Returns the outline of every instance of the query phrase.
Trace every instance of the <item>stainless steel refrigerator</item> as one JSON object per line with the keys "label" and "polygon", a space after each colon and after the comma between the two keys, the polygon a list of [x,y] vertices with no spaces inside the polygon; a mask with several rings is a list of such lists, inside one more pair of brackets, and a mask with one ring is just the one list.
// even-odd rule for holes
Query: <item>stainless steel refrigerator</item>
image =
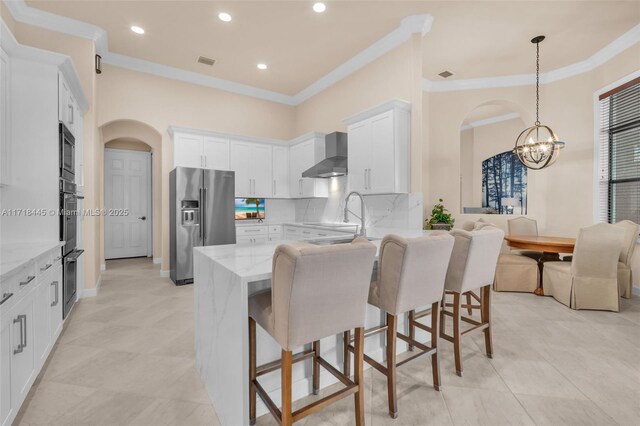
{"label": "stainless steel refrigerator", "polygon": [[176,167],[170,174],[170,277],[176,285],[188,284],[193,282],[193,247],[213,245],[236,244],[235,217],[235,190],[234,186],[235,176],[234,171],[225,171],[180,167]]}

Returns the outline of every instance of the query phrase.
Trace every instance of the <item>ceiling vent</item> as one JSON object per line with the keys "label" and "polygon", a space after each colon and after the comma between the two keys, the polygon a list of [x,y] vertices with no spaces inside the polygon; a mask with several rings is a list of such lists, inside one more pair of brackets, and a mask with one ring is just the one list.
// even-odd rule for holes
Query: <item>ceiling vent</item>
{"label": "ceiling vent", "polygon": [[445,71],[442,72],[438,74],[439,76],[443,78],[447,78],[453,75],[453,73],[445,70]]}
{"label": "ceiling vent", "polygon": [[213,66],[215,62],[215,60],[207,57],[201,56],[200,56],[197,61],[199,63],[210,66]]}

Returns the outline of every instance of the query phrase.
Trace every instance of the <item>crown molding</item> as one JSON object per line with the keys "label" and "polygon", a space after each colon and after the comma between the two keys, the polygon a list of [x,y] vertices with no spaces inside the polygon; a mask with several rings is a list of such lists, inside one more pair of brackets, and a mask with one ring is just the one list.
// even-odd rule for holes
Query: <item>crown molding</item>
{"label": "crown molding", "polygon": [[[80,21],[30,7],[24,0],[4,0],[15,21],[83,38],[93,40],[96,45],[96,52],[102,56],[103,63],[136,71],[257,98],[292,106],[297,106],[407,41],[415,32],[425,36],[431,29],[434,19],[432,15],[412,15],[403,19],[397,28],[357,54],[293,96],[210,76],[110,52],[108,48],[107,33],[100,27]],[[540,74],[540,84],[546,84],[575,76],[593,70],[640,41],[640,23],[586,60],[548,72]],[[444,81],[435,81],[423,78],[422,87],[425,92],[444,92],[522,86],[535,84],[535,74],[521,74],[516,75]]]}
{"label": "crown molding", "polygon": [[57,67],[64,76],[67,81],[74,96],[80,108],[81,112],[86,112],[90,106],[82,88],[77,70],[71,58],[66,55],[37,48],[20,44],[15,38],[2,18],[0,18],[0,45],[5,52],[11,57],[28,61],[32,61]]}
{"label": "crown molding", "polygon": [[96,45],[96,52],[102,56],[102,63],[145,73],[248,96],[292,106],[300,104],[375,60],[408,40],[415,33],[426,34],[430,29],[434,19],[431,15],[414,15],[404,18],[398,27],[321,78],[293,96],[263,89],[252,86],[189,71],[108,51],[107,32],[98,26],[37,9],[26,4],[25,0],[4,0],[15,21],[95,41]]}
{"label": "crown molding", "polygon": [[471,122],[462,126],[460,130],[468,130],[501,122],[512,120],[520,117],[519,113],[513,112],[515,113],[510,113],[491,117]]}
{"label": "crown molding", "polygon": [[424,15],[415,15],[409,16],[403,19],[398,27],[322,77],[298,93],[294,97],[297,105],[302,103],[375,60],[409,40],[412,34],[419,33],[424,36],[430,29],[433,22],[433,16],[426,14]]}
{"label": "crown molding", "polygon": [[[640,23],[594,54],[586,60],[540,74],[540,84],[546,84],[558,81],[588,72],[600,66],[640,41]],[[432,92],[441,92],[510,87],[529,85],[535,84],[535,74],[522,74],[518,75],[495,77],[466,79],[446,81],[433,81],[423,77],[423,91]]]}
{"label": "crown molding", "polygon": [[306,141],[310,139],[317,139],[319,138],[324,140],[324,139],[326,135],[327,134],[319,132],[311,131],[290,140],[289,143],[290,145],[294,145],[298,143]]}

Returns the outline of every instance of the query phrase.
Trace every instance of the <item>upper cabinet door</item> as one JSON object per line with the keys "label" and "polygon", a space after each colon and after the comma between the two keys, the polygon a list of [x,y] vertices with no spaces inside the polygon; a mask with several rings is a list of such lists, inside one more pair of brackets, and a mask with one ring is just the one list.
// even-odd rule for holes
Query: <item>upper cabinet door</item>
{"label": "upper cabinet door", "polygon": [[228,138],[209,137],[205,137],[203,146],[204,166],[205,168],[217,170],[230,170],[230,142]]}
{"label": "upper cabinet door", "polygon": [[272,197],[273,184],[272,177],[272,147],[269,145],[253,144],[251,148],[251,174],[253,190],[251,195],[263,198],[268,197]]}
{"label": "upper cabinet door", "polygon": [[289,152],[289,165],[290,163],[289,172],[289,189],[291,197],[296,198],[302,196],[302,178],[301,174],[303,170],[301,164],[303,161],[304,149],[301,144],[296,144],[298,145],[291,146]]}
{"label": "upper cabinet door", "polygon": [[371,123],[370,144],[369,148],[370,156],[369,169],[366,177],[367,185],[367,192],[374,193],[390,193],[394,192],[395,186],[395,168],[394,119],[394,111],[388,111],[371,119]]}
{"label": "upper cabinet door", "polygon": [[58,120],[64,123],[68,128],[69,118],[69,110],[70,88],[63,75],[60,72],[58,75]]}
{"label": "upper cabinet door", "polygon": [[352,125],[348,129],[348,173],[349,189],[365,193],[368,189],[368,184],[367,179],[371,153],[371,126],[369,120]]}
{"label": "upper cabinet door", "polygon": [[[300,144],[300,173],[299,171],[300,177],[302,173],[316,164],[315,157],[315,140],[310,140]],[[315,183],[316,179],[310,178],[302,178],[302,190],[301,197],[315,197]]]}
{"label": "upper cabinet door", "polygon": [[179,134],[174,137],[174,167],[186,167],[199,168],[204,167],[203,144],[203,136],[193,135]]}
{"label": "upper cabinet door", "polygon": [[289,198],[289,155],[287,147],[277,146],[273,146],[273,159],[272,163],[273,177],[273,182],[272,193],[274,198]]}
{"label": "upper cabinet door", "polygon": [[244,142],[231,141],[230,156],[230,169],[235,172],[235,193],[236,197],[251,197],[253,194],[253,182],[251,170],[251,152],[252,144]]}

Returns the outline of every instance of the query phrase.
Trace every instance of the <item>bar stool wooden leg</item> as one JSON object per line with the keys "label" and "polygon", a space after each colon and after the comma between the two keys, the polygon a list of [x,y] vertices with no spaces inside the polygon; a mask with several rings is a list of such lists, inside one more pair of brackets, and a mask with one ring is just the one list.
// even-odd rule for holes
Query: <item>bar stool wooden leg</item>
{"label": "bar stool wooden leg", "polygon": [[[415,312],[416,311],[412,310],[408,312],[409,334],[409,338],[413,340],[415,340],[415,327],[414,323],[415,319]],[[408,348],[409,351],[413,351],[414,347],[410,345],[409,343]]]}
{"label": "bar stool wooden leg", "polygon": [[356,426],[364,426],[365,422],[364,385],[363,369],[364,361],[364,328],[355,328],[354,355],[354,381],[358,386],[358,390],[354,395],[355,408]]}
{"label": "bar stool wooden leg", "polygon": [[396,340],[397,336],[396,323],[396,316],[387,313],[387,340],[386,344],[387,366],[388,398],[389,408],[389,415],[394,419],[398,417],[396,387]]}
{"label": "bar stool wooden leg", "polygon": [[438,346],[438,342],[439,316],[440,302],[436,302],[432,304],[431,319],[431,347],[436,349],[432,356],[432,370],[434,386],[435,390],[440,390],[440,372],[439,367]]}
{"label": "bar stool wooden leg", "polygon": [[492,348],[491,322],[490,309],[490,305],[491,293],[490,286],[486,286],[481,289],[481,323],[486,323],[489,325],[482,331],[484,332],[486,352],[488,358],[492,358],[493,351]]}
{"label": "bar stool wooden leg", "polygon": [[281,426],[289,426],[293,424],[292,417],[292,352],[288,351],[282,350],[281,366],[282,370],[281,381],[281,393],[282,397],[281,418]]}
{"label": "bar stool wooden leg", "polygon": [[318,360],[320,356],[320,341],[314,341],[313,344],[313,349],[314,353],[313,360],[313,394],[318,396],[319,390],[320,366]]}
{"label": "bar stool wooden leg", "polygon": [[441,305],[442,309],[440,312],[440,334],[441,336],[445,334],[445,324],[446,314],[445,316],[444,311],[446,308],[446,293],[444,293],[442,298]]}
{"label": "bar stool wooden leg", "polygon": [[256,391],[253,385],[253,382],[256,378],[256,323],[254,319],[250,317],[249,320],[249,344],[250,342],[249,351],[249,381],[250,417],[250,425],[255,425],[256,421]]}
{"label": "bar stool wooden leg", "polygon": [[350,346],[351,335],[350,331],[345,331],[343,334],[343,372],[345,376],[350,377],[351,374],[350,361],[349,344]]}
{"label": "bar stool wooden leg", "polygon": [[457,292],[454,292],[453,297],[453,336],[454,350],[455,366],[457,375],[461,377],[463,376],[462,364],[461,355],[461,332],[460,328],[461,316],[461,294]]}
{"label": "bar stool wooden leg", "polygon": [[468,307],[467,310],[469,316],[472,316],[473,312],[472,308],[470,307],[472,303],[472,297],[470,292],[467,292],[466,297],[466,303]]}

